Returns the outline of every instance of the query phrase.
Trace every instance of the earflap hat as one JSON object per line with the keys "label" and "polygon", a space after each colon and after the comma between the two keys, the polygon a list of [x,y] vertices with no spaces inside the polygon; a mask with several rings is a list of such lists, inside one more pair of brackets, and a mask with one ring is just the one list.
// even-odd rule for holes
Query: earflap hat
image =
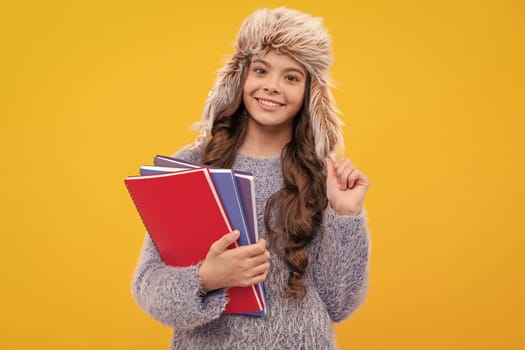
{"label": "earflap hat", "polygon": [[241,103],[242,85],[248,68],[253,58],[259,57],[272,50],[288,55],[303,65],[309,74],[309,81],[305,95],[305,111],[313,130],[317,157],[321,159],[331,154],[336,147],[342,147],[343,143],[340,129],[341,121],[337,116],[338,111],[333,97],[330,90],[331,82],[329,76],[329,69],[332,61],[330,36],[322,26],[322,19],[294,10],[281,7],[274,9],[259,9],[243,21],[236,40],[235,52],[220,70],[214,85],[208,95],[201,121],[195,125],[201,130],[197,141],[203,141],[209,137],[213,124],[217,116],[227,111],[236,110]]}

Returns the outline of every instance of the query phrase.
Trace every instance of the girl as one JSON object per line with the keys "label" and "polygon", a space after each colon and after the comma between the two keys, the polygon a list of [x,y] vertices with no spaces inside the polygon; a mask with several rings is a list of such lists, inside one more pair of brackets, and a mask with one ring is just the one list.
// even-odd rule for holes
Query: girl
{"label": "girl", "polygon": [[[212,245],[204,261],[193,267],[173,267],[165,265],[147,234],[132,286],[132,292],[139,305],[155,319],[174,328],[171,349],[331,349],[336,348],[332,323],[344,320],[363,302],[366,293],[369,245],[363,201],[369,184],[368,179],[346,158],[333,159],[329,156],[342,144],[335,104],[329,89],[328,71],[331,64],[330,40],[319,19],[294,10],[278,8],[258,10],[245,20],[238,35],[234,54],[220,73],[208,97],[200,126],[201,133],[194,144],[181,150],[175,157],[220,167],[253,172],[255,176],[256,198],[260,241],[253,245],[227,249],[239,236],[238,230],[228,233]],[[260,282],[265,282],[268,313],[265,317],[221,314],[227,302],[225,291],[228,287],[253,285]]]}

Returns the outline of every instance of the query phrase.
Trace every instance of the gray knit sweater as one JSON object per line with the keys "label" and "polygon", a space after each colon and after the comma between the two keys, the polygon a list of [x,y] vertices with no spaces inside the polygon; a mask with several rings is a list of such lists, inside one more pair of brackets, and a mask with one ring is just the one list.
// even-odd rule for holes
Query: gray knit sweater
{"label": "gray knit sweater", "polygon": [[[220,315],[227,301],[224,290],[215,291],[202,298],[198,296],[198,279],[197,266],[183,267],[173,267],[165,265],[147,234],[132,284],[132,294],[140,306],[157,321],[174,329],[170,349],[302,349],[323,350],[336,348],[333,330],[333,322],[342,321],[358,308],[365,298],[368,274],[369,244],[365,213],[355,216],[339,216],[330,207],[326,209],[323,227],[308,247],[309,263],[304,278],[308,293],[299,305],[292,299],[283,296],[283,289],[287,285],[288,273],[286,265],[273,253],[271,257],[271,268],[265,283],[268,314],[263,318],[243,315]],[[258,227],[261,238],[268,238],[263,221],[264,206],[268,198],[282,186],[280,158],[258,159],[238,154],[233,169],[253,172],[255,178]],[[200,161],[201,149],[182,149],[176,157],[196,162]]]}

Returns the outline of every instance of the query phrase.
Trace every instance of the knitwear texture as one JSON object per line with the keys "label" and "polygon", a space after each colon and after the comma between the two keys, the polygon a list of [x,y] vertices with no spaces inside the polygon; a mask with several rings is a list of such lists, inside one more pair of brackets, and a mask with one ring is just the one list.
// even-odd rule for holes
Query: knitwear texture
{"label": "knitwear texture", "polygon": [[[367,291],[369,256],[369,240],[366,221],[366,214],[364,210],[357,216],[340,216],[329,207],[325,211],[323,226],[308,247],[309,264],[303,278],[308,292],[300,304],[293,299],[285,297],[284,290],[288,279],[289,269],[278,255],[271,253],[271,267],[265,285],[268,314],[264,318],[242,315],[221,315],[228,300],[223,290],[214,291],[203,297],[199,296],[198,265],[187,267],[169,267],[163,262],[150,238],[146,235],[141,254],[132,280],[132,295],[143,310],[159,322],[174,329],[170,349],[243,349],[298,349],[327,350],[337,348],[332,324],[346,319],[363,303]],[[282,187],[280,158],[254,158],[238,153],[233,169],[253,172],[255,180],[258,227],[260,238],[267,238],[263,217],[265,205],[269,197]],[[174,156],[199,163],[203,147],[182,149]]]}

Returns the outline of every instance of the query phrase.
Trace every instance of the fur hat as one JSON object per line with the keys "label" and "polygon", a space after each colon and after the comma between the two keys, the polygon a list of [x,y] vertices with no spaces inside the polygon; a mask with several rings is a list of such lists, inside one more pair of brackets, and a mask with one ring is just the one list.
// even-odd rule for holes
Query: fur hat
{"label": "fur hat", "polygon": [[280,7],[275,9],[261,9],[256,11],[244,21],[237,36],[235,50],[233,55],[220,70],[214,85],[208,95],[201,121],[195,125],[200,131],[197,144],[209,137],[215,118],[224,111],[238,108],[242,99],[242,86],[252,58],[261,56],[271,50],[276,50],[291,57],[303,65],[309,74],[309,82],[305,96],[305,108],[313,129],[317,156],[321,159],[331,154],[336,147],[342,147],[343,143],[340,128],[342,122],[337,116],[338,111],[330,90],[331,82],[329,76],[329,69],[332,62],[330,36],[323,27],[321,18],[317,18],[295,10]]}

